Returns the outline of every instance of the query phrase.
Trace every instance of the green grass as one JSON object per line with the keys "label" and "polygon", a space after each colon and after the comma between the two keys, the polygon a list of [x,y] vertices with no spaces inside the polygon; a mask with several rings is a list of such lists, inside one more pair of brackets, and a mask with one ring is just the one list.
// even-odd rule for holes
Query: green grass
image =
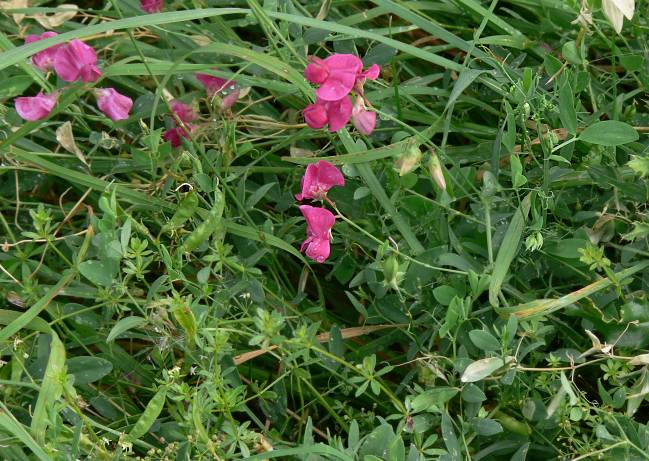
{"label": "green grass", "polygon": [[[572,24],[583,4],[575,0],[294,1],[167,1],[164,13],[143,14],[134,0],[78,2],[80,13],[57,28],[58,37],[23,46],[25,35],[44,31],[32,15],[57,12],[58,2],[34,1],[22,10],[0,12],[0,229],[0,458],[8,460],[185,460],[274,459],[374,461],[608,459],[648,459],[649,331],[649,198],[647,29],[649,1],[637,0],[635,17],[617,35],[603,14],[600,1],[589,0],[593,24]],[[349,52],[383,68],[379,79],[364,86],[380,122],[369,138],[351,128],[335,133],[307,128],[300,111],[316,97],[303,75],[308,55],[324,56]],[[318,265],[299,251],[306,227],[295,200],[306,165],[324,159],[342,168],[347,183],[328,192],[336,215],[330,259]],[[103,76],[96,84],[66,83],[35,69],[28,59],[36,52],[77,37],[97,49]],[[201,117],[190,139],[175,150],[160,138],[170,124],[169,97],[197,103]],[[221,111],[192,74],[203,71],[239,82],[244,94],[231,111]],[[14,97],[59,89],[59,102],[47,120],[24,123],[14,110]],[[135,101],[129,120],[113,123],[97,110],[92,87],[114,87]],[[59,145],[56,129],[69,120],[80,156]],[[421,157],[412,169],[397,166],[408,156]],[[433,173],[445,176],[445,191],[435,182]],[[18,25],[11,14],[27,14]]]}

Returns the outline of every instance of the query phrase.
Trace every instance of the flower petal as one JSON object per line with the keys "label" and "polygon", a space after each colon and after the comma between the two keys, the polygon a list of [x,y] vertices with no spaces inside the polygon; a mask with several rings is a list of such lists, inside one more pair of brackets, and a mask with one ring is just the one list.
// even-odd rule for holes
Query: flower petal
{"label": "flower petal", "polygon": [[348,122],[352,113],[352,104],[349,96],[344,96],[341,100],[335,101],[329,103],[327,111],[329,127],[329,132],[335,132],[343,128]]}
{"label": "flower petal", "polygon": [[41,92],[33,97],[19,97],[15,99],[15,108],[19,116],[24,119],[30,121],[36,121],[47,117],[55,106],[57,99],[57,93],[46,95]]}
{"label": "flower petal", "polygon": [[131,98],[121,94],[112,88],[97,89],[97,105],[101,111],[113,121],[117,121],[129,118],[129,113],[133,105],[133,102]]}

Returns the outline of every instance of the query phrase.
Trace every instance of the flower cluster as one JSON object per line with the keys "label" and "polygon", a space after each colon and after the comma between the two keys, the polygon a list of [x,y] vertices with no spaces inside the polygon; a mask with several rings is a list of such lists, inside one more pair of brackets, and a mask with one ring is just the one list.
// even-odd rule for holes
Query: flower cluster
{"label": "flower cluster", "polygon": [[[305,252],[307,256],[319,263],[323,263],[330,255],[331,230],[335,222],[335,215],[325,208],[306,205],[300,205],[299,207],[307,222],[307,238],[303,243],[300,250]],[[301,182],[302,191],[295,196],[298,201],[307,200],[327,200],[326,193],[334,186],[344,186],[345,182],[342,173],[331,163],[322,160],[308,166]]]}
{"label": "flower cluster", "polygon": [[[181,124],[174,120],[174,126],[166,130],[163,135],[164,139],[171,143],[172,147],[179,147],[182,142],[182,138],[188,138],[190,133],[196,128],[190,123],[197,120],[199,116],[193,105],[186,104],[177,100],[170,102],[171,109]],[[226,110],[235,104],[240,96],[240,88],[235,82],[210,75],[202,73],[198,73],[194,75],[204,86],[207,94],[209,98],[219,97],[221,110]]]}
{"label": "flower cluster", "polygon": [[164,6],[164,0],[140,0],[140,7],[144,12],[149,13],[156,13],[161,12]]}
{"label": "flower cluster", "polygon": [[[361,59],[351,54],[335,54],[324,59],[311,56],[310,61],[304,72],[305,78],[310,82],[320,86],[316,91],[316,101],[305,108],[303,112],[305,121],[310,128],[319,129],[327,125],[330,132],[335,132],[343,128],[351,118],[354,125],[359,132],[366,135],[370,135],[376,126],[376,113],[368,110],[365,106],[369,104],[364,95],[363,88],[366,79],[375,80],[379,76],[380,68],[376,63],[364,71]],[[355,96],[354,104],[350,96],[353,92]]]}
{"label": "flower cluster", "polygon": [[[67,43],[54,45],[33,55],[32,60],[33,65],[44,72],[54,71],[61,80],[68,82],[81,81],[85,83],[97,81],[102,75],[101,71],[97,66],[97,56],[94,49],[80,40],[74,39]],[[46,118],[54,108],[58,97],[58,92],[47,94],[40,92],[34,97],[18,97],[15,101],[15,107],[18,114],[24,119],[30,121],[36,121]],[[97,106],[102,112],[114,121],[127,119],[133,103],[130,98],[119,93],[113,88],[96,89]],[[29,35],[24,41],[28,44],[57,36],[57,33],[48,31],[40,35]]]}

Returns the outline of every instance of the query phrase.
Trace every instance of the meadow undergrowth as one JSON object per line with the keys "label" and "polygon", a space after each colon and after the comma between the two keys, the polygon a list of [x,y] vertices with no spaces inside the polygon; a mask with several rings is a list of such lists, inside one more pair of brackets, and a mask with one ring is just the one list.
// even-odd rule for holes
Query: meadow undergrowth
{"label": "meadow undergrowth", "polygon": [[0,6],[0,460],[263,460],[267,459],[397,461],[649,459],[649,298],[648,27],[648,0],[374,0],[88,1],[6,0]]}

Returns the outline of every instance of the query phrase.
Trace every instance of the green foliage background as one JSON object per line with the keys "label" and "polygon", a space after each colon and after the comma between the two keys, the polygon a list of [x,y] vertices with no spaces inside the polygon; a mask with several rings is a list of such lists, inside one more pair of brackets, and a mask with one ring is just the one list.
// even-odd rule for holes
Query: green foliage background
{"label": "green foliage background", "polygon": [[[601,1],[520,0],[344,1],[168,1],[164,13],[144,15],[133,0],[79,2],[80,13],[56,29],[62,34],[48,42],[22,46],[24,35],[43,31],[32,15],[56,13],[59,2],[31,1],[27,9],[0,12],[0,187],[0,458],[10,460],[214,460],[237,459],[448,460],[647,459],[649,450],[646,397],[649,392],[649,272],[647,56],[648,1],[637,1],[635,17],[616,35],[601,11]],[[354,53],[383,67],[380,80],[366,83],[366,93],[379,115],[379,127],[368,139],[351,130],[335,134],[307,129],[299,113],[315,96],[302,74],[308,56],[336,53]],[[104,76],[97,86],[113,86],[136,101],[130,120],[114,123],[99,113],[87,84],[66,85],[32,67],[28,59],[34,52],[75,37],[97,48]],[[330,260],[316,265],[298,252],[306,227],[294,200],[305,165],[323,158],[343,168],[347,185],[330,191],[337,213]],[[201,120],[191,139],[175,151],[160,138],[170,123],[168,96],[200,104]],[[236,80],[245,93],[230,112],[208,99],[193,75],[197,70]],[[57,109],[45,121],[24,123],[14,111],[12,98],[59,88]],[[56,133],[69,120],[79,153],[66,151]],[[18,25],[11,13],[27,14]]]}

